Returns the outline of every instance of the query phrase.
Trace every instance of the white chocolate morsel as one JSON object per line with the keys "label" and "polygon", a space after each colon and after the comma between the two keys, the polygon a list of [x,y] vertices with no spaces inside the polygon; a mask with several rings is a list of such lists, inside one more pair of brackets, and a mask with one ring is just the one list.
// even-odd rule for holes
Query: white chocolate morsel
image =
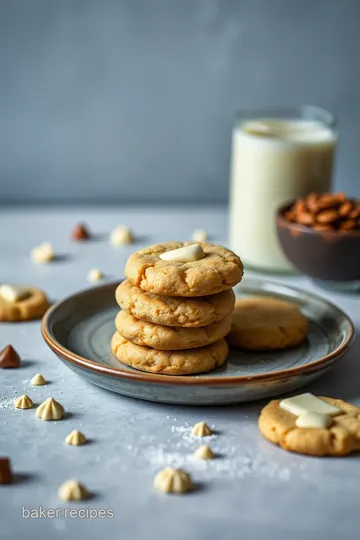
{"label": "white chocolate morsel", "polygon": [[212,450],[209,446],[205,445],[200,447],[194,452],[194,457],[198,459],[205,460],[215,459],[214,458],[215,456]]}
{"label": "white chocolate morsel", "polygon": [[62,405],[51,397],[49,397],[37,408],[36,413],[37,418],[40,418],[45,421],[56,420],[63,418],[64,414],[64,409]]}
{"label": "white chocolate morsel", "polygon": [[202,248],[199,244],[191,244],[193,245],[186,246],[173,250],[160,254],[160,259],[166,261],[183,262],[187,262],[196,261],[201,259],[205,257],[205,253]]}
{"label": "white chocolate morsel", "polygon": [[31,258],[35,263],[42,264],[48,263],[52,261],[55,257],[54,251],[52,246],[51,243],[46,242],[42,244],[33,248],[31,252]]}
{"label": "white chocolate morsel", "polygon": [[303,413],[311,411],[331,415],[338,415],[341,411],[340,409],[334,406],[329,404],[310,393],[305,393],[300,395],[285,399],[280,402],[280,407],[285,410],[297,416],[299,416]]}
{"label": "white chocolate morsel", "polygon": [[42,375],[38,373],[30,381],[33,386],[41,386],[46,384],[46,380],[45,379]]}
{"label": "white chocolate morsel", "polygon": [[75,446],[79,446],[85,444],[86,444],[87,440],[85,436],[82,432],[75,430],[74,430],[65,438],[65,442],[70,445]]}
{"label": "white chocolate morsel", "polygon": [[21,409],[28,409],[33,407],[33,403],[32,399],[28,396],[24,394],[25,395],[23,395],[16,399],[14,404],[16,408]]}
{"label": "white chocolate morsel", "polygon": [[86,487],[82,484],[76,480],[69,480],[60,486],[58,492],[59,497],[64,501],[78,501],[86,499],[89,497],[89,493]]}
{"label": "white chocolate morsel", "polygon": [[23,286],[4,284],[0,286],[0,297],[4,300],[9,303],[15,303],[19,301],[29,297],[30,293],[29,289]]}
{"label": "white chocolate morsel", "polygon": [[96,282],[100,280],[104,277],[102,272],[98,269],[97,268],[90,270],[87,276],[87,280],[90,282]]}
{"label": "white chocolate morsel", "polygon": [[192,240],[198,242],[206,242],[208,236],[205,230],[201,229],[198,229],[193,231]]}
{"label": "white chocolate morsel", "polygon": [[166,493],[170,492],[171,493],[179,494],[184,493],[192,489],[192,481],[190,475],[181,469],[167,468],[162,470],[155,476],[154,481],[154,487],[158,490]]}
{"label": "white chocolate morsel", "polygon": [[195,424],[192,429],[192,433],[194,436],[203,437],[209,436],[213,434],[213,433],[209,426],[204,422],[200,422],[196,424]]}
{"label": "white chocolate morsel", "polygon": [[299,415],[295,422],[297,427],[302,428],[326,428],[330,426],[332,422],[332,419],[330,415],[316,412],[312,411],[308,411]]}
{"label": "white chocolate morsel", "polygon": [[117,226],[112,232],[110,236],[110,241],[113,245],[117,246],[118,245],[123,245],[132,244],[134,241],[134,236],[130,228],[123,226]]}

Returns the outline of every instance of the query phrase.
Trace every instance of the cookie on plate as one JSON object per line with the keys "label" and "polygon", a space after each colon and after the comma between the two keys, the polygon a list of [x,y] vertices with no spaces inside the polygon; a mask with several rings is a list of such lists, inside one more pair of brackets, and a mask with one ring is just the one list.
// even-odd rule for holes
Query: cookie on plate
{"label": "cookie on plate", "polygon": [[135,317],[141,320],[147,321],[157,324],[169,326],[180,326],[186,328],[207,326],[226,317],[232,313],[235,303],[235,295],[232,289],[227,290],[213,295],[209,295],[202,298],[169,297],[147,293],[136,287],[125,279],[116,289],[116,301],[121,308]]}
{"label": "cookie on plate", "polygon": [[231,325],[231,320],[230,316],[204,327],[196,328],[192,328],[172,327],[154,324],[146,321],[142,321],[121,310],[116,317],[115,324],[117,331],[126,339],[138,345],[150,347],[161,350],[172,350],[191,349],[204,346],[214,342],[224,337],[229,333]]}
{"label": "cookie on plate", "polygon": [[0,322],[18,322],[41,318],[44,314],[50,305],[46,295],[43,291],[35,287],[22,285],[3,285],[0,286]]}
{"label": "cookie on plate", "polygon": [[116,331],[112,338],[111,347],[113,353],[119,361],[138,370],[159,374],[174,375],[184,375],[210,371],[223,365],[228,355],[228,347],[225,340],[221,339],[214,343],[203,347],[189,350],[170,351],[156,350],[152,348],[139,346],[125,339]]}
{"label": "cookie on plate", "polygon": [[288,348],[299,344],[306,339],[308,331],[308,321],[296,305],[289,302],[269,297],[249,297],[236,300],[235,308],[232,315],[231,331],[227,338],[229,343],[233,346],[249,350],[278,350]]}
{"label": "cookie on plate", "polygon": [[162,260],[159,255],[193,244],[193,242],[168,242],[147,247],[132,254],[127,261],[125,269],[125,276],[131,284],[147,292],[168,296],[180,296],[191,297],[211,295],[229,289],[239,283],[242,278],[243,266],[239,257],[229,250],[222,246],[206,243],[199,243],[205,255],[202,259],[185,262],[180,262],[172,260]]}
{"label": "cookie on plate", "polygon": [[264,407],[259,418],[259,429],[266,439],[289,451],[317,456],[341,456],[360,449],[360,408],[338,399],[320,397],[318,398],[340,409],[340,414],[334,416],[331,423],[328,427],[316,428],[303,428],[296,425],[297,416],[280,407],[280,400],[274,400]]}

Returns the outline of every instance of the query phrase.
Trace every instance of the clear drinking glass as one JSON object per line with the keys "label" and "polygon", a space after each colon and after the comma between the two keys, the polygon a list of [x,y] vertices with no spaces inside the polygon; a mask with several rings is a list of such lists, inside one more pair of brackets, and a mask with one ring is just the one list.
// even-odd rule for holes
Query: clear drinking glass
{"label": "clear drinking glass", "polygon": [[337,142],[336,122],[334,116],[326,110],[316,106],[304,105],[299,107],[289,108],[272,108],[239,112],[233,131],[230,187],[229,240],[231,249],[241,256],[246,266],[262,271],[275,272],[292,272],[292,267],[283,254],[277,238],[275,216],[279,206],[293,199],[305,197],[310,192],[326,192],[331,190],[334,154]]}

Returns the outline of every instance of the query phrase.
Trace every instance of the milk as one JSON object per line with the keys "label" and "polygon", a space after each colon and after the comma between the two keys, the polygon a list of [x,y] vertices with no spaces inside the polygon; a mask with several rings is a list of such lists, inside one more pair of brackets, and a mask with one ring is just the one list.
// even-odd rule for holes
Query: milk
{"label": "milk", "polygon": [[332,129],[323,123],[302,119],[273,119],[264,118],[243,122],[235,128],[233,135],[230,200],[230,248],[240,255],[246,265],[262,270],[273,271],[289,271],[291,267],[283,254],[277,238],[276,229],[276,212],[279,206],[288,201],[306,196],[310,192],[323,192],[330,191],[336,135]]}

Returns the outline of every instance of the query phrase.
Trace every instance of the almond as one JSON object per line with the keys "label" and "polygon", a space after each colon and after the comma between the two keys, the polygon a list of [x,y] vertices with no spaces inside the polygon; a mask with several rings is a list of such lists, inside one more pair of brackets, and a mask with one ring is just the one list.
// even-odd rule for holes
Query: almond
{"label": "almond", "polygon": [[350,201],[345,201],[340,207],[338,211],[338,212],[341,217],[346,217],[352,210],[353,205],[352,204]]}
{"label": "almond", "polygon": [[337,220],[338,218],[338,214],[336,210],[323,210],[323,211],[318,214],[317,213],[316,220],[317,222],[323,224],[328,224],[333,222]]}

